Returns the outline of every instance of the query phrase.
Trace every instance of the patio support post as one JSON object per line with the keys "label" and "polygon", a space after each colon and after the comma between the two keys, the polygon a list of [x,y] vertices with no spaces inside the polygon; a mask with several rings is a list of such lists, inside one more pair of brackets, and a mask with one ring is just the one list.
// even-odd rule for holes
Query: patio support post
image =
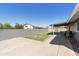
{"label": "patio support post", "polygon": [[53,28],[53,36],[54,34],[54,26]]}

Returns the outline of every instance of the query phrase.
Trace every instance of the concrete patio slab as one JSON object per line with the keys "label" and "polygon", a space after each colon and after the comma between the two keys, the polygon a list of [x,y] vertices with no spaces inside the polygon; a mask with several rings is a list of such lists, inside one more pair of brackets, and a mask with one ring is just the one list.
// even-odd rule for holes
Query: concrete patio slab
{"label": "concrete patio slab", "polygon": [[53,55],[57,55],[58,46],[48,44],[38,41],[28,39],[19,37],[19,38],[10,39],[8,40],[0,41],[0,55],[24,55],[22,56],[27,55],[31,55],[29,56],[33,55],[31,56],[36,55],[34,56],[39,55],[37,56],[41,55],[39,56],[45,55],[49,55],[49,56]]}
{"label": "concrete patio slab", "polygon": [[[59,55],[62,56],[60,55],[67,56],[73,56],[74,55],[75,57],[75,52],[74,51],[70,49],[65,46],[60,45],[52,44],[49,43],[49,45],[47,41],[45,42],[37,41],[25,38],[19,37],[17,38],[15,38],[6,40],[0,41],[0,55],[5,56],[55,56]],[[61,43],[60,40],[59,43]],[[54,39],[54,38],[53,37],[53,39]],[[48,39],[48,41],[49,41],[49,40]],[[68,44],[68,43],[67,42],[67,44]],[[70,44],[70,46],[71,46],[71,45]]]}

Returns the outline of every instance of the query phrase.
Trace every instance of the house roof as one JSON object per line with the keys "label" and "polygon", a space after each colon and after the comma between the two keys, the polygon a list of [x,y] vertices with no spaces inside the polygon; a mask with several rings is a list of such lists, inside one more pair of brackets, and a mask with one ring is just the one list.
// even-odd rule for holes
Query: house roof
{"label": "house roof", "polygon": [[77,3],[74,8],[72,12],[70,17],[69,18],[67,22],[69,23],[72,22],[77,21],[79,17],[79,3]]}
{"label": "house roof", "polygon": [[73,16],[68,22],[68,23],[73,22],[75,22],[79,20],[79,10],[77,10],[75,14]]}
{"label": "house roof", "polygon": [[77,3],[74,8],[71,15],[68,20],[69,21],[61,23],[55,24],[52,25],[54,26],[66,26],[72,23],[79,21],[79,3]]}

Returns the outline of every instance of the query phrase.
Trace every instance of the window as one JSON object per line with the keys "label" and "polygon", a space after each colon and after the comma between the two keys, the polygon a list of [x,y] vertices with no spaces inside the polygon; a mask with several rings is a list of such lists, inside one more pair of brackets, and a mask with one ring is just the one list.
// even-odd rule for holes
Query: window
{"label": "window", "polygon": [[28,27],[26,24],[25,27]]}

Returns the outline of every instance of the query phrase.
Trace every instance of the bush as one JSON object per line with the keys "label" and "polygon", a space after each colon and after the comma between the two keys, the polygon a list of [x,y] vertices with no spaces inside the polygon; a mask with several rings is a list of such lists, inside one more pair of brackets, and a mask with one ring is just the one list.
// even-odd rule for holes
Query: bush
{"label": "bush", "polygon": [[3,25],[4,24],[0,23],[0,29],[3,29]]}
{"label": "bush", "polygon": [[12,29],[14,28],[10,25],[12,24],[6,23],[3,25],[3,29]]}
{"label": "bush", "polygon": [[16,29],[23,29],[23,25],[18,23],[15,23],[17,24],[13,27]]}

